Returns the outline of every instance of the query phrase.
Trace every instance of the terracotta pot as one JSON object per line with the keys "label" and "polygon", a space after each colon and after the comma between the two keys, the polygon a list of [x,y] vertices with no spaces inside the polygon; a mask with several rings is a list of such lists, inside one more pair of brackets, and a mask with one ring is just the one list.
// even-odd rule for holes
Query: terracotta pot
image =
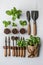
{"label": "terracotta pot", "polygon": [[32,46],[28,45],[27,49],[28,53],[28,57],[37,57],[39,54],[39,45],[37,46]]}

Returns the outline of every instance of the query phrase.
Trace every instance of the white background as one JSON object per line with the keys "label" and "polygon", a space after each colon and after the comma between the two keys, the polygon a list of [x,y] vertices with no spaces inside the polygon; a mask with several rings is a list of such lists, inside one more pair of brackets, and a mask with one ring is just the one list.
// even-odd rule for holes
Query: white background
{"label": "white background", "polygon": [[[0,0],[0,65],[43,65],[43,0],[36,0],[38,1],[34,0]],[[4,57],[3,52],[4,39],[4,35],[3,31],[4,27],[2,21],[5,20],[11,20],[11,17],[6,15],[5,12],[7,9],[10,9],[14,7],[14,6],[17,7],[17,8],[22,10],[23,12],[23,17],[22,15],[21,19],[26,19],[26,14],[25,14],[27,10],[31,10],[30,11],[35,9],[39,10],[39,17],[37,21],[37,31],[38,29],[37,33],[38,31],[37,35],[41,38],[41,45],[40,56],[37,58],[18,58],[14,57],[10,56],[12,57],[6,57],[8,58]],[[33,22],[31,19],[31,27],[33,23]],[[18,21],[19,20],[16,20],[17,24],[19,24]],[[19,28],[20,28],[20,27],[19,26]],[[25,36],[26,38],[26,35]],[[27,36],[28,36],[28,35],[27,34]]]}

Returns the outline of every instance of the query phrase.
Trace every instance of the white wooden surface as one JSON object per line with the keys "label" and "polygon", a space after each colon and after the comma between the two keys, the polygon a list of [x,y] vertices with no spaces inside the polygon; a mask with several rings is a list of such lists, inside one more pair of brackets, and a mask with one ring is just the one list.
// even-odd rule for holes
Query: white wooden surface
{"label": "white wooden surface", "polygon": [[[10,64],[10,65],[43,65],[43,0],[37,0],[37,3],[36,3],[36,0],[0,0],[0,65],[9,65]],[[26,14],[25,14],[27,10],[30,10],[30,11],[35,9],[39,10],[39,17],[37,21],[37,30],[38,30],[38,35],[37,36],[39,36],[41,38],[41,50],[40,50],[40,56],[38,58],[16,58],[16,57],[12,57],[12,56],[11,57],[7,57],[7,58],[3,56],[4,34],[3,34],[3,29],[4,29],[3,23],[2,22],[3,20],[11,20],[11,17],[6,15],[5,12],[7,9],[11,9],[12,7],[14,7],[14,6],[17,7],[18,9],[21,9],[23,11],[23,16],[20,18],[24,20],[26,19]],[[18,20],[16,20],[16,23],[19,24]],[[31,18],[31,26],[33,22]],[[25,37],[27,38],[28,35],[25,35]],[[37,4],[37,5],[36,5]]]}

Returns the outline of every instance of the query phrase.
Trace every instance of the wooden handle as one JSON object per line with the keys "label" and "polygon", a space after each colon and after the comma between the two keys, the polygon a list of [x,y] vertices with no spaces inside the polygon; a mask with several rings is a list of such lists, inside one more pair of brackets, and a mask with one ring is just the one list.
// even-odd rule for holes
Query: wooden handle
{"label": "wooden handle", "polygon": [[23,47],[23,58],[25,55],[25,51]]}
{"label": "wooden handle", "polygon": [[14,52],[15,52],[15,56],[18,56],[17,49],[17,47],[15,47]]}
{"label": "wooden handle", "polygon": [[23,48],[23,57],[25,57],[26,53],[25,52],[25,48]]}
{"label": "wooden handle", "polygon": [[10,48],[8,48],[8,52],[7,55],[10,56]]}
{"label": "wooden handle", "polygon": [[16,58],[18,55],[18,47],[16,47]]}
{"label": "wooden handle", "polygon": [[36,23],[37,22],[33,23],[33,34],[36,35],[37,33],[37,28]]}
{"label": "wooden handle", "polygon": [[21,47],[20,49],[20,57],[24,56],[23,55],[23,51]]}
{"label": "wooden handle", "polygon": [[16,50],[12,49],[12,56],[15,56],[15,51]]}
{"label": "wooden handle", "polygon": [[7,49],[4,49],[4,55],[6,58],[7,54]]}
{"label": "wooden handle", "polygon": [[30,36],[31,32],[31,27],[29,22],[28,27],[28,33]]}
{"label": "wooden handle", "polygon": [[18,46],[18,56],[20,56],[20,48]]}

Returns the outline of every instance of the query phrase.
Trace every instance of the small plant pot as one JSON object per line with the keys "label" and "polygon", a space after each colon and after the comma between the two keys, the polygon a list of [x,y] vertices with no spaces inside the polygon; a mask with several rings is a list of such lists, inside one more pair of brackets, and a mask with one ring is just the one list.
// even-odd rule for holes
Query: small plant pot
{"label": "small plant pot", "polygon": [[38,57],[39,55],[39,44],[38,46],[34,45],[36,46],[32,46],[28,45],[27,49],[28,53],[28,57]]}
{"label": "small plant pot", "polygon": [[18,29],[14,28],[12,30],[13,35],[14,34],[18,34],[19,33]]}
{"label": "small plant pot", "polygon": [[4,31],[5,34],[10,34],[11,32],[12,31],[8,28],[4,29]]}
{"label": "small plant pot", "polygon": [[20,31],[21,34],[25,34],[26,32],[27,31],[23,28],[21,28]]}

